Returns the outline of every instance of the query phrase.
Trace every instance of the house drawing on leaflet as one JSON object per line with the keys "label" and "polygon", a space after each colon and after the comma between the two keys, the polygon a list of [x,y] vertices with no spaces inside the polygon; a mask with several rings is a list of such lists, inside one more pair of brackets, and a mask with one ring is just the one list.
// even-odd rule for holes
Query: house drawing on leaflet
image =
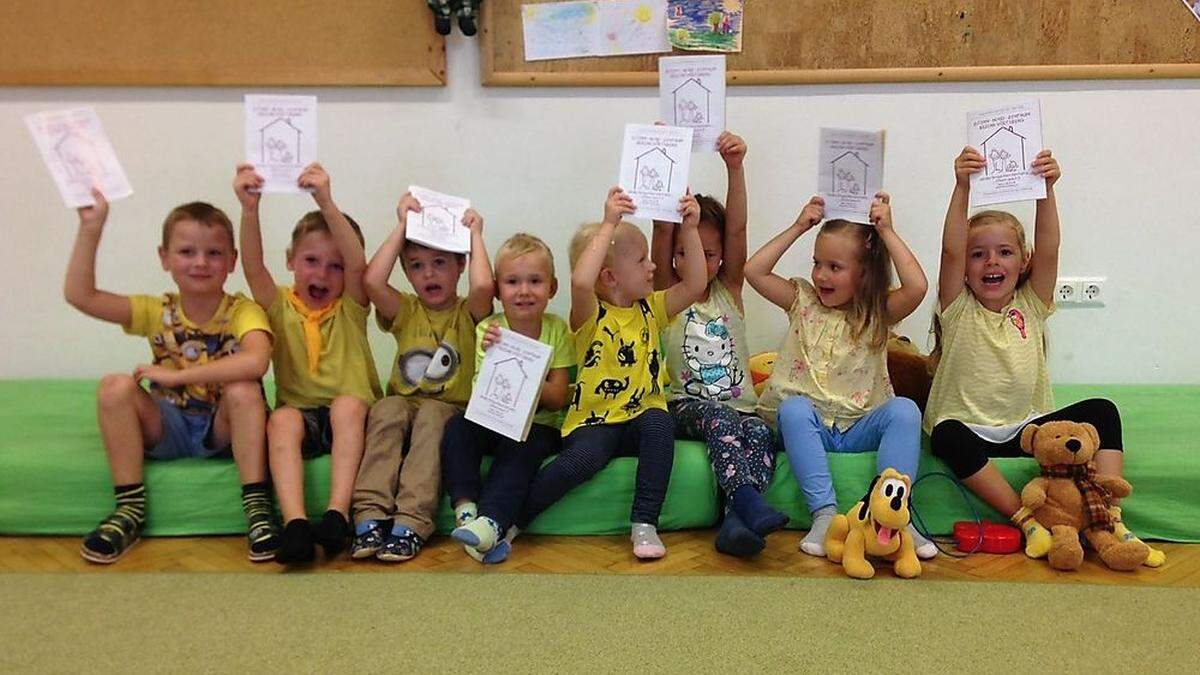
{"label": "house drawing on leaflet", "polygon": [[635,190],[660,193],[670,193],[673,169],[676,162],[660,147],[655,147],[635,157]]}
{"label": "house drawing on leaflet", "polygon": [[696,78],[689,78],[673,90],[673,101],[675,116],[674,122],[676,126],[702,126],[710,123],[710,107],[711,91]]}
{"label": "house drawing on leaflet", "polygon": [[487,400],[512,410],[516,407],[528,378],[523,365],[515,356],[497,362],[492,369],[491,376],[486,385],[484,396]]}
{"label": "house drawing on leaflet", "polygon": [[54,151],[65,168],[69,177],[73,180],[86,180],[102,174],[95,165],[95,154],[91,143],[84,137],[72,131],[68,131],[54,144]]}
{"label": "house drawing on leaflet", "polygon": [[432,205],[422,209],[423,223],[432,236],[445,240],[452,239],[454,232],[454,215],[447,207],[439,205]]}
{"label": "house drawing on leaflet", "polygon": [[1013,130],[1012,126],[1001,127],[995,131],[982,142],[983,153],[987,160],[985,167],[985,175],[1000,175],[1023,171],[1026,165],[1025,152],[1025,144],[1026,138]]}
{"label": "house drawing on leaflet", "polygon": [[833,194],[837,194],[858,196],[864,194],[866,188],[869,166],[856,152],[846,151],[831,161],[831,177],[832,182],[830,189]]}
{"label": "house drawing on leaflet", "polygon": [[261,163],[268,165],[280,165],[297,166],[301,164],[300,150],[302,132],[293,125],[289,119],[280,116],[260,129],[262,158]]}

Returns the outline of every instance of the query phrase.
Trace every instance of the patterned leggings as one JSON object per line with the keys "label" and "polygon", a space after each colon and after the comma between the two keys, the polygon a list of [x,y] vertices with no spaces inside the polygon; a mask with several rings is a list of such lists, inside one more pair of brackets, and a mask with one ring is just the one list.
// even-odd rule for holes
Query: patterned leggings
{"label": "patterned leggings", "polygon": [[734,409],[721,403],[695,399],[681,399],[669,403],[669,408],[675,420],[676,437],[703,440],[708,448],[710,462],[719,485],[726,495],[730,495],[740,487],[749,485],[759,492],[765,491],[773,475],[775,454],[777,450],[775,435],[768,425],[759,417],[740,413]]}

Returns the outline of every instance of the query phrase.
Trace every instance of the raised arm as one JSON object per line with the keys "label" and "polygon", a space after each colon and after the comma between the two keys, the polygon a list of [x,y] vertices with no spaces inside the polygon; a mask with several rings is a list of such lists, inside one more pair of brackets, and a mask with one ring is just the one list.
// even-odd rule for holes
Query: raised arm
{"label": "raised arm", "polygon": [[330,177],[319,163],[311,163],[304,171],[297,182],[301,187],[311,189],[315,201],[330,229],[331,235],[343,260],[344,290],[358,305],[366,305],[369,299],[365,287],[363,279],[367,263],[363,246],[359,241],[350,223],[332,198]]}
{"label": "raised arm", "polygon": [[678,282],[678,277],[673,267],[673,257],[677,224],[669,221],[662,221],[654,220],[651,242],[651,259],[655,265],[654,278],[654,290],[664,290]]}
{"label": "raised arm", "polygon": [[1053,302],[1054,290],[1057,283],[1058,261],[1060,242],[1060,224],[1057,209],[1054,186],[1061,174],[1061,169],[1049,150],[1042,150],[1035,158],[1031,166],[1034,173],[1044,176],[1046,181],[1046,198],[1037,201],[1035,220],[1035,240],[1030,265],[1029,283],[1037,296],[1049,307]]}
{"label": "raised arm", "polygon": [[469,209],[464,213],[463,224],[469,228],[471,247],[468,272],[469,278],[469,288],[467,300],[467,307],[473,319],[478,322],[490,315],[494,309],[493,300],[495,296],[495,280],[482,234],[483,220],[480,214],[473,209]]}
{"label": "raised arm", "polygon": [[954,161],[955,185],[947,210],[943,227],[942,244],[938,281],[938,300],[940,309],[944,310],[963,290],[965,283],[967,236],[967,218],[971,175],[981,170],[986,164],[985,158],[972,147],[966,146]]}
{"label": "raised arm", "polygon": [[596,282],[612,243],[616,227],[624,215],[634,213],[635,207],[632,198],[619,187],[614,187],[609,190],[604,207],[604,219],[573,267],[571,274],[571,306],[569,320],[572,331],[577,330],[598,310],[598,302],[595,293]]}
{"label": "raised arm", "polygon": [[720,274],[722,282],[733,294],[739,306],[742,304],[742,288],[745,277],[744,270],[748,253],[747,244],[747,192],[744,168],[744,160],[747,150],[746,144],[741,137],[726,131],[718,139],[718,150],[726,164],[727,170],[726,220],[723,244],[723,261]]}
{"label": "raised arm", "polygon": [[100,191],[93,187],[92,192],[95,205],[78,208],[79,228],[68,264],[64,285],[64,297],[67,303],[85,314],[104,321],[128,326],[132,319],[132,305],[129,297],[97,289],[95,283],[95,263],[96,253],[108,213],[108,203]]}
{"label": "raised arm", "polygon": [[168,387],[174,387],[205,383],[223,383],[259,380],[266,372],[269,366],[271,353],[271,338],[268,332],[260,330],[252,330],[241,337],[237,352],[204,364],[180,370],[166,368],[158,365],[140,364],[135,369],[133,375],[136,380],[146,379]]}
{"label": "raised arm", "polygon": [[878,236],[890,256],[899,278],[900,286],[889,292],[886,305],[888,325],[894,325],[910,314],[919,306],[927,291],[928,283],[920,263],[906,244],[894,229],[889,194],[880,191],[876,196],[870,210],[870,220],[875,227]]}
{"label": "raised arm", "polygon": [[239,231],[239,242],[241,250],[241,259],[243,271],[255,302],[265,309],[271,305],[276,295],[276,287],[273,278],[265,264],[264,259],[259,210],[261,195],[260,190],[265,181],[255,170],[251,164],[244,163],[237,166],[233,187],[236,196],[241,206],[241,215]]}
{"label": "raised arm", "polygon": [[400,200],[397,206],[398,225],[380,246],[370,261],[363,276],[364,285],[370,301],[375,305],[378,316],[388,324],[393,323],[400,308],[400,293],[389,282],[393,269],[405,243],[406,225],[406,215],[408,211],[419,212],[421,208],[419,202],[407,191]]}
{"label": "raised arm", "polygon": [[824,201],[820,196],[813,196],[805,206],[792,225],[761,247],[745,264],[745,278],[757,292],[769,301],[786,311],[790,310],[795,301],[797,291],[794,284],[789,280],[774,273],[773,269],[783,255],[794,243],[797,239],[817,224],[824,217]]}
{"label": "raised arm", "polygon": [[673,316],[685,309],[702,297],[707,286],[707,270],[703,246],[698,233],[699,213],[699,204],[693,195],[687,194],[680,201],[680,212],[683,216],[677,234],[683,244],[684,250],[683,269],[680,270],[681,280],[665,290],[664,303],[667,314]]}

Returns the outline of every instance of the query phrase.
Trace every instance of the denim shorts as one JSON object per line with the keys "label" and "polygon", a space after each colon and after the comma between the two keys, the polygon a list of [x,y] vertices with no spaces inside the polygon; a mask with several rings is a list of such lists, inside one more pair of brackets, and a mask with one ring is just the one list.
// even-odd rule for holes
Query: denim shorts
{"label": "denim shorts", "polygon": [[216,456],[225,456],[229,454],[229,447],[216,448],[212,446],[212,433],[216,410],[210,407],[183,409],[164,399],[154,397],[160,411],[163,431],[162,437],[157,445],[147,451],[145,456],[159,460],[170,460],[188,458],[208,458]]}

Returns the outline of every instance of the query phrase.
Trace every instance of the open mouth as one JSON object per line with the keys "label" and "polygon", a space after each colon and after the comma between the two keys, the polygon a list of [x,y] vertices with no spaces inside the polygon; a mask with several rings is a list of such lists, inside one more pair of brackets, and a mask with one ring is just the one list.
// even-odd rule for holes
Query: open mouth
{"label": "open mouth", "polygon": [[423,289],[424,293],[428,295],[436,295],[441,293],[443,288],[441,284],[435,283],[431,283],[424,286]]}
{"label": "open mouth", "polygon": [[818,286],[817,290],[820,296],[827,296],[832,295],[835,291],[834,287],[824,286]]}
{"label": "open mouth", "polygon": [[981,280],[985,287],[997,287],[1001,285],[1005,279],[1005,275],[1001,273],[992,273],[990,274],[985,274]]}
{"label": "open mouth", "polygon": [[885,546],[891,543],[892,539],[896,532],[897,531],[879,524],[877,531],[877,543],[881,545]]}
{"label": "open mouth", "polygon": [[307,289],[309,297],[318,302],[324,302],[329,296],[330,292],[328,288],[326,287],[315,285],[309,285]]}

